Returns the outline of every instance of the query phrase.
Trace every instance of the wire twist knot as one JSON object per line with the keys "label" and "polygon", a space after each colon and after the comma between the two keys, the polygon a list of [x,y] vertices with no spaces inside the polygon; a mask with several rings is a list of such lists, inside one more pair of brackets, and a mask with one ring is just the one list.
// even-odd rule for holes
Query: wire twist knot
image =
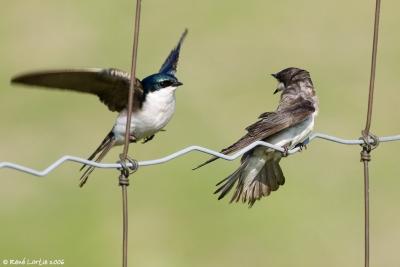
{"label": "wire twist knot", "polygon": [[365,147],[366,147],[367,151],[369,152],[373,150],[379,146],[380,142],[379,137],[370,132],[367,133],[364,129],[362,132],[362,137],[359,139],[363,140],[364,143],[360,146]]}
{"label": "wire twist knot", "polygon": [[122,172],[121,173],[119,177],[119,185],[123,185],[128,186],[129,184],[129,179],[128,179],[130,175],[138,170],[139,166],[138,161],[127,156],[125,159],[121,153],[119,162],[121,165],[122,166],[118,169]]}
{"label": "wire twist knot", "polygon": [[361,154],[361,160],[359,161],[369,161],[367,162],[371,161],[371,158],[370,151],[369,151],[365,148],[363,148],[363,149],[360,154]]}
{"label": "wire twist knot", "polygon": [[371,157],[370,152],[379,146],[380,141],[379,140],[378,136],[377,136],[370,132],[367,133],[364,129],[362,132],[362,137],[360,137],[361,141],[362,139],[364,143],[362,144],[361,145],[363,149],[362,150],[360,154],[361,154],[361,160],[359,161],[371,161]]}

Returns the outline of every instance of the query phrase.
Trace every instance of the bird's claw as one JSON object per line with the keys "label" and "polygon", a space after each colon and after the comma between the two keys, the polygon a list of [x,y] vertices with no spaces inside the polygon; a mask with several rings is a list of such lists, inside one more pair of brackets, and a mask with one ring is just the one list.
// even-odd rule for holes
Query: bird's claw
{"label": "bird's claw", "polygon": [[306,150],[307,149],[307,145],[302,143],[299,144],[295,147],[298,147],[300,152],[302,152],[304,148]]}
{"label": "bird's claw", "polygon": [[283,157],[287,157],[289,154],[289,147],[290,146],[286,145],[284,146],[283,147],[284,151],[282,153]]}
{"label": "bird's claw", "polygon": [[302,142],[296,145],[295,147],[299,148],[299,150],[300,152],[304,150],[302,149],[307,149],[307,146],[310,140],[309,139],[308,137],[307,139],[306,139]]}
{"label": "bird's claw", "polygon": [[143,144],[144,144],[152,140],[155,136],[154,134],[150,136],[145,138],[144,139],[142,143]]}

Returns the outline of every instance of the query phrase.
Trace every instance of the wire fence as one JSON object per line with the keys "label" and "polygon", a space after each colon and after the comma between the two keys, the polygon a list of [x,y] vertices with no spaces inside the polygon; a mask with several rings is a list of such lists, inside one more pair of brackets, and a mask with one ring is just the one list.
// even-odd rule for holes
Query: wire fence
{"label": "wire fence", "polygon": [[[195,145],[186,147],[173,153],[158,159],[139,161],[137,162],[139,167],[156,165],[166,163],[175,159],[183,156],[191,152],[198,152],[215,156],[225,160],[232,161],[238,158],[255,147],[258,146],[263,146],[271,148],[281,152],[285,152],[284,148],[262,141],[257,141],[231,155],[226,155],[211,149],[204,147]],[[8,162],[0,162],[0,168],[7,168],[12,169],[29,174],[40,177],[46,176],[66,162],[73,162],[93,166],[97,168],[114,169],[119,169],[123,168],[122,163],[100,163],[75,156],[65,155],[60,158],[43,170],[36,170],[16,163]],[[313,133],[310,137],[310,142],[316,139],[320,139],[344,145],[364,145],[364,140],[358,139],[344,139],[326,134],[320,133]],[[400,141],[400,135],[394,135],[390,136],[378,137],[378,142],[385,142]],[[289,155],[299,152],[300,148],[296,147],[287,151]],[[127,167],[134,167],[130,162],[126,163]],[[371,145],[375,140],[369,139]]]}
{"label": "wire fence", "polygon": [[134,96],[134,88],[136,81],[136,72],[137,56],[139,37],[140,24],[141,10],[141,0],[136,0],[136,9],[134,21],[134,28],[133,39],[132,56],[130,82],[128,97],[128,107],[125,136],[125,140],[123,150],[121,155],[120,153],[120,159],[122,164],[121,168],[121,172],[119,178],[119,186],[121,186],[122,198],[123,220],[123,228],[122,261],[122,267],[128,267],[128,195],[127,188],[129,185],[129,177],[130,173],[129,168],[136,170],[137,166],[133,166],[127,167],[127,163],[132,162],[128,157],[128,153],[130,141],[130,128],[132,116]]}
{"label": "wire fence", "polygon": [[[99,163],[82,158],[68,155],[62,157],[43,170],[41,171],[11,162],[0,162],[0,168],[8,168],[36,176],[42,177],[49,174],[64,163],[69,161],[77,163],[89,165],[98,168],[112,168],[120,170],[119,183],[122,190],[123,226],[122,259],[122,266],[127,267],[128,237],[128,227],[127,186],[129,186],[129,180],[130,170],[135,170],[141,166],[150,166],[165,163],[194,151],[212,155],[227,160],[231,161],[236,159],[245,153],[257,146],[263,146],[271,148],[289,155],[293,154],[302,149],[300,147],[296,147],[287,151],[283,148],[263,141],[256,141],[234,154],[228,155],[200,146],[189,146],[162,158],[143,161],[138,161],[132,160],[128,157],[129,143],[129,127],[126,127],[125,142],[123,150],[120,155],[120,163]],[[316,139],[320,139],[344,145],[359,145],[362,147],[361,158],[364,168],[364,236],[365,240],[364,245],[364,266],[369,267],[369,176],[368,163],[371,159],[370,153],[379,143],[384,142],[400,141],[400,135],[377,137],[370,132],[373,106],[375,76],[376,70],[376,60],[378,48],[378,41],[380,10],[381,0],[376,0],[374,21],[372,53],[367,115],[365,127],[359,139],[345,139],[321,133],[315,133],[310,136],[309,141],[311,142]],[[138,41],[140,26],[141,0],[136,0],[136,10],[134,22],[134,28],[131,73],[131,83],[128,97],[129,103],[133,102],[133,90],[135,78]],[[127,125],[130,125],[132,110],[131,104],[128,107]]]}

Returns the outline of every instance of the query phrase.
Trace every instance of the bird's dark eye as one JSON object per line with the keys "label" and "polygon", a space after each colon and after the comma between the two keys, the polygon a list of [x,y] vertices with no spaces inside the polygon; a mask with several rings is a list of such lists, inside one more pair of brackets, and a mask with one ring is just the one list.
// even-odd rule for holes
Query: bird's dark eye
{"label": "bird's dark eye", "polygon": [[172,83],[172,82],[168,80],[164,80],[166,81],[162,81],[160,84],[163,88],[167,87],[173,84]]}

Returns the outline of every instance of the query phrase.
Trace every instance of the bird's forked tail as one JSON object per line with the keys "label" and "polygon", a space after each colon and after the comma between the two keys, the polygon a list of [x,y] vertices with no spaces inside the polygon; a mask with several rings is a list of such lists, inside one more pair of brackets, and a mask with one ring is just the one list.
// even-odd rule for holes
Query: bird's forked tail
{"label": "bird's forked tail", "polygon": [[279,162],[282,156],[281,152],[271,152],[265,153],[265,149],[257,149],[249,153],[244,154],[242,158],[240,167],[234,172],[226,178],[217,184],[218,188],[214,193],[219,195],[218,199],[221,199],[237,184],[230,202],[239,202],[240,200],[244,203],[248,202],[249,208],[258,200],[265,196],[268,196],[272,191],[276,191],[279,187],[285,183],[285,179],[281,167],[279,166]]}
{"label": "bird's forked tail", "polygon": [[[100,162],[114,145],[116,141],[115,138],[114,134],[111,130],[110,132],[104,139],[98,148],[89,156],[88,160],[92,160],[95,159],[95,162]],[[81,171],[87,166],[88,166],[81,177],[80,180],[79,187],[83,187],[85,183],[86,183],[89,176],[93,171],[96,168],[85,164],[81,167],[80,171]]]}

